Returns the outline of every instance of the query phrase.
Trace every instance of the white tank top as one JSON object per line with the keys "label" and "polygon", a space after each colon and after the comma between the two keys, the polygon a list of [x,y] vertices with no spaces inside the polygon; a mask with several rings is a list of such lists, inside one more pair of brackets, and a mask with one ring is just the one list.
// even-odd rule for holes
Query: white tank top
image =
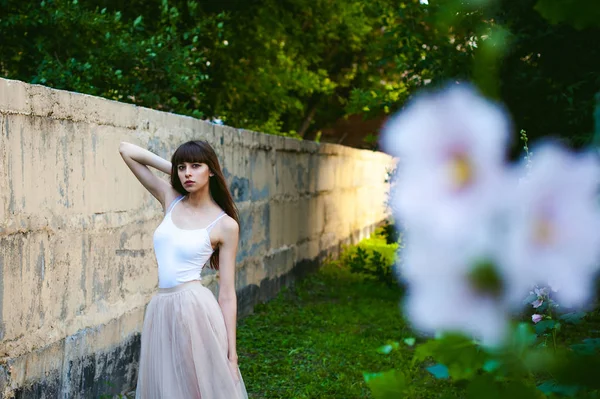
{"label": "white tank top", "polygon": [[172,221],[171,215],[173,208],[185,197],[181,196],[172,202],[162,222],[155,231],[153,237],[154,248],[158,266],[158,288],[170,288],[183,283],[195,280],[200,280],[202,268],[209,260],[214,251],[211,244],[209,233],[211,229],[226,213],[222,212],[215,221],[204,228],[191,230],[178,228]]}

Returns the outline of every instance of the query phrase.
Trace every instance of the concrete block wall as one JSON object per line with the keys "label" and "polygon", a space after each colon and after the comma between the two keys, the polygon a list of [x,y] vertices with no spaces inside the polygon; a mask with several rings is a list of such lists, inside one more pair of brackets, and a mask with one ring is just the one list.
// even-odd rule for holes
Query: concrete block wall
{"label": "concrete block wall", "polygon": [[[385,154],[262,134],[84,95],[0,78],[0,396],[8,398],[85,398],[126,391],[135,386],[140,334],[146,305],[156,289],[157,273],[151,236],[163,217],[159,203],[143,189],[119,157],[118,148],[121,141],[134,142],[168,159],[179,144],[192,139],[205,139],[214,146],[242,217],[236,276],[240,316],[250,313],[255,304],[272,298],[282,286],[315,269],[325,256],[338,254],[341,244],[355,242],[368,234],[388,216],[384,204],[387,191],[386,172],[394,161]],[[218,289],[216,274],[207,271],[203,282],[215,293]]]}

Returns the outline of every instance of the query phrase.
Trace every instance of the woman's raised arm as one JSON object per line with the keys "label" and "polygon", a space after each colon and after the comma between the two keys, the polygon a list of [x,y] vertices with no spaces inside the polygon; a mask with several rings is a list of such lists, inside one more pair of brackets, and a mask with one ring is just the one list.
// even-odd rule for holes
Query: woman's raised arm
{"label": "woman's raised arm", "polygon": [[159,200],[164,208],[167,199],[174,190],[169,183],[159,178],[152,173],[148,167],[149,166],[159,170],[169,175],[171,174],[171,162],[170,162],[151,152],[136,145],[126,142],[122,142],[119,147],[119,151],[124,161],[139,181],[155,198]]}

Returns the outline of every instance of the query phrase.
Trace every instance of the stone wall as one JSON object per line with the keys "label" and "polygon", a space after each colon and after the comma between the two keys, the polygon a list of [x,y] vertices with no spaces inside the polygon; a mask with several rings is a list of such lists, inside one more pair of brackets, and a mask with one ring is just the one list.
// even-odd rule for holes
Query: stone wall
{"label": "stone wall", "polygon": [[[179,144],[191,139],[206,139],[214,146],[241,214],[241,233],[236,275],[240,316],[250,312],[255,304],[273,297],[281,287],[317,267],[320,259],[338,253],[341,244],[359,240],[387,217],[384,205],[387,187],[384,181],[393,159],[384,154],[332,145],[323,145],[252,132],[85,95],[0,79],[0,394],[7,398],[79,398],[126,391],[135,385],[140,334],[145,307],[157,287],[157,271],[152,245],[152,233],[163,217],[160,205],[136,180],[119,156],[119,142],[129,140],[168,159]],[[208,271],[203,280],[214,293],[218,289],[216,276]]]}

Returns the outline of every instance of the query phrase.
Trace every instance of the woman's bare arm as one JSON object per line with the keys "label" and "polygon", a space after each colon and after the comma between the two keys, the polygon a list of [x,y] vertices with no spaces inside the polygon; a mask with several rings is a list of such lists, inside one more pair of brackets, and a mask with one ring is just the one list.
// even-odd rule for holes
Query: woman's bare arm
{"label": "woman's bare arm", "polygon": [[170,162],[151,152],[136,145],[126,142],[122,142],[119,147],[119,151],[123,159],[135,176],[146,189],[165,206],[166,201],[171,199],[169,197],[174,191],[170,184],[154,175],[147,166],[155,168],[167,174],[171,175],[171,162]]}
{"label": "woman's bare arm", "polygon": [[223,314],[227,332],[228,350],[228,357],[231,362],[237,363],[238,358],[236,346],[236,330],[237,308],[237,302],[235,286],[235,261],[239,236],[239,227],[235,220],[226,217],[221,226],[221,236],[223,237],[219,251],[219,288],[218,301]]}

